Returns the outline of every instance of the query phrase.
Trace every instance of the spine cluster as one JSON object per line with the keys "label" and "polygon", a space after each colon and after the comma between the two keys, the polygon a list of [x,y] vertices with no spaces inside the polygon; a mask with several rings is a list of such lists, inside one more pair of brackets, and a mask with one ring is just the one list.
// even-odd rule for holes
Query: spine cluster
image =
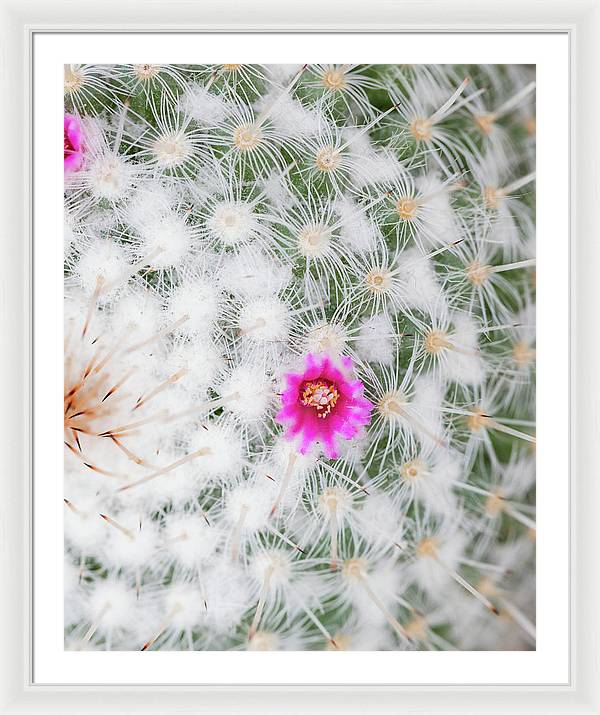
{"label": "spine cluster", "polygon": [[296,65],[145,65],[69,65],[65,67],[65,386],[64,390],[65,492],[65,647],[75,650],[517,650],[535,648],[535,126],[533,70],[524,66]]}

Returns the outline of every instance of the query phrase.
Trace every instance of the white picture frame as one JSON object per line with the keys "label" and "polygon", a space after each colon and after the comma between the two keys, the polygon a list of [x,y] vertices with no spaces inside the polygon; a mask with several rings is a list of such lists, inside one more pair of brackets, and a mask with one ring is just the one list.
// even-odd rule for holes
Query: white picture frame
{"label": "white picture frame", "polygon": [[[600,712],[595,634],[599,625],[594,606],[598,589],[598,568],[593,550],[597,528],[593,510],[598,491],[594,478],[594,395],[598,386],[592,363],[597,336],[593,319],[598,297],[593,291],[598,248],[584,237],[594,236],[594,161],[598,156],[597,139],[593,130],[599,98],[593,79],[598,60],[593,33],[600,27],[598,3],[557,3],[547,7],[530,2],[498,5],[490,1],[479,7],[452,1],[424,5],[369,3],[368,9],[349,3],[320,7],[315,3],[304,3],[301,11],[268,3],[236,9],[230,2],[202,6],[191,3],[149,4],[129,2],[102,5],[43,2],[22,7],[16,2],[2,2],[2,31],[6,62],[2,75],[3,97],[12,97],[1,117],[5,160],[2,174],[5,215],[2,310],[4,349],[2,434],[6,436],[2,474],[3,573],[5,577],[0,599],[3,628],[0,689],[1,712],[194,712],[200,709],[209,712],[389,712],[402,710],[428,712],[548,712]],[[31,458],[31,314],[33,283],[31,279],[31,195],[33,184],[31,167],[30,80],[33,33],[44,31],[108,31],[180,30],[193,31],[328,31],[561,32],[569,35],[571,64],[571,191],[564,204],[571,207],[571,667],[569,684],[552,686],[361,686],[350,689],[331,686],[112,686],[38,685],[31,681],[30,555],[31,541],[29,473]]]}

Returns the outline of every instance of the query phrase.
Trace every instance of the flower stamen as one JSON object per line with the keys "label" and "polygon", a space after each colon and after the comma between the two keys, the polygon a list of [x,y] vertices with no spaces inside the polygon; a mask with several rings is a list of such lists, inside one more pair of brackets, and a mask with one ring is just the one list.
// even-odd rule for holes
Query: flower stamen
{"label": "flower stamen", "polygon": [[329,415],[339,399],[339,393],[334,384],[323,380],[318,380],[305,383],[302,393],[301,401],[304,406],[315,408],[318,412],[317,417],[324,419]]}

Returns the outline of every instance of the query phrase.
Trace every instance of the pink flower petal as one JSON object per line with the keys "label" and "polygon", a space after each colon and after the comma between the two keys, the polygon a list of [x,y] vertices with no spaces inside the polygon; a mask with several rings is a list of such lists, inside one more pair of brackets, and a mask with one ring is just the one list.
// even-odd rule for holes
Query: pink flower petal
{"label": "pink flower petal", "polygon": [[79,119],[73,115],[65,114],[64,117],[64,173],[72,173],[80,170],[83,165],[84,158],[83,149],[83,134],[81,124]]}

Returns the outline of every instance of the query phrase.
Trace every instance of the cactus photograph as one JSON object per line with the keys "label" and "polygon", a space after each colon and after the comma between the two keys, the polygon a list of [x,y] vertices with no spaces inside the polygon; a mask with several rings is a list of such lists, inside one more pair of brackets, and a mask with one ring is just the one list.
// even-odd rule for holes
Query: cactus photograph
{"label": "cactus photograph", "polygon": [[64,67],[64,645],[69,651],[535,651],[536,559],[535,67],[527,65],[237,64],[211,65],[71,64]]}

